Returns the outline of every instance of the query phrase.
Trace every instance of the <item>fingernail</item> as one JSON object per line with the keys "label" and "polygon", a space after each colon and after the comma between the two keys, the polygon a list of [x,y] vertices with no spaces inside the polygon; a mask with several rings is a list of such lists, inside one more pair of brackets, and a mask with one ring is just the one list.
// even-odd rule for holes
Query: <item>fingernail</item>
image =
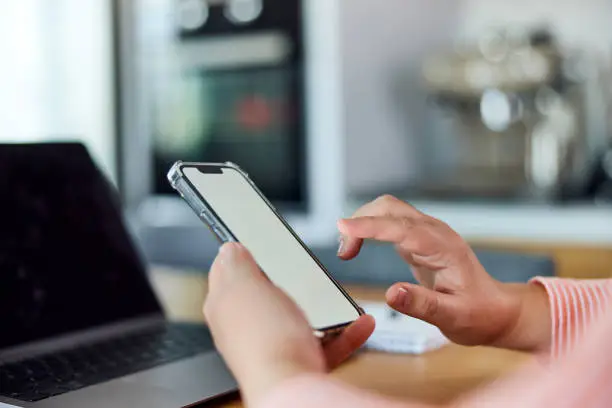
{"label": "fingernail", "polygon": [[339,239],[339,245],[337,253],[338,255],[342,255],[344,253],[346,244],[345,245],[345,240],[344,236],[340,236]]}
{"label": "fingernail", "polygon": [[396,293],[396,295],[394,301],[397,305],[401,305],[404,306],[408,304],[409,300],[409,293],[405,288],[401,287],[400,287]]}

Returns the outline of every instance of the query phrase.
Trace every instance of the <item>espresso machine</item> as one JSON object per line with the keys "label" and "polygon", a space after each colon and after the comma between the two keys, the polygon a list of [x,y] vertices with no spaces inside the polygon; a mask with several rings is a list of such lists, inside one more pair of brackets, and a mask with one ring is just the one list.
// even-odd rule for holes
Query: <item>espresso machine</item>
{"label": "espresso machine", "polygon": [[422,75],[431,108],[428,112],[427,129],[422,141],[423,155],[421,190],[428,195],[533,200],[561,200],[582,194],[593,167],[593,152],[603,134],[592,135],[593,115],[587,117],[587,104],[593,101],[593,79],[588,62],[581,54],[564,50],[547,29],[527,30],[498,29],[483,34],[474,45],[458,46],[450,53],[429,56],[423,64]]}

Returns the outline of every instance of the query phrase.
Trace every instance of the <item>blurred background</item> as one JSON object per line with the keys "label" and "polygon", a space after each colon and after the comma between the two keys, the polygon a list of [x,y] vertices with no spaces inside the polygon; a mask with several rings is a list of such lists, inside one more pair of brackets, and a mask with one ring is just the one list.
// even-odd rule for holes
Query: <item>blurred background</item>
{"label": "blurred background", "polygon": [[310,245],[321,247],[336,245],[335,220],[382,193],[391,193],[444,220],[475,244],[547,253],[560,246],[580,248],[593,275],[610,274],[612,236],[612,3],[607,0],[528,1],[472,0],[70,0],[23,0],[0,3],[0,142],[82,139],[121,193],[128,218],[151,262],[196,267],[207,265],[217,244],[191,211],[171,191],[164,175],[174,161],[234,161],[246,170]]}

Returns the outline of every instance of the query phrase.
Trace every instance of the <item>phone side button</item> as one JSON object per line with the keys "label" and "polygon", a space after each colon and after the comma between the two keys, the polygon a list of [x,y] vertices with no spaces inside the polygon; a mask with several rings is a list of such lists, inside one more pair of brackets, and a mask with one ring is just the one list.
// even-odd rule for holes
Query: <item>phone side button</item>
{"label": "phone side button", "polygon": [[228,241],[228,239],[224,233],[218,228],[214,226],[212,228],[213,231],[221,241],[226,242]]}
{"label": "phone side button", "polygon": [[209,225],[214,225],[215,223],[208,211],[204,210],[203,210],[201,211],[200,212],[200,217],[204,219]]}

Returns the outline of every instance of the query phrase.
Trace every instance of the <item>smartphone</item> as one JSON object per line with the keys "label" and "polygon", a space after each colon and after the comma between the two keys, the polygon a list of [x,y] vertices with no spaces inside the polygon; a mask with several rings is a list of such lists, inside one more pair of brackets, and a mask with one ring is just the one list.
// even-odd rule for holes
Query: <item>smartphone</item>
{"label": "smartphone", "polygon": [[317,336],[326,337],[336,334],[364,313],[358,305],[334,279],[273,206],[250,179],[246,173],[233,163],[189,163],[180,161],[175,163],[168,173],[168,181],[221,242],[239,242],[249,250],[260,267],[273,283],[279,287],[299,305]]}

